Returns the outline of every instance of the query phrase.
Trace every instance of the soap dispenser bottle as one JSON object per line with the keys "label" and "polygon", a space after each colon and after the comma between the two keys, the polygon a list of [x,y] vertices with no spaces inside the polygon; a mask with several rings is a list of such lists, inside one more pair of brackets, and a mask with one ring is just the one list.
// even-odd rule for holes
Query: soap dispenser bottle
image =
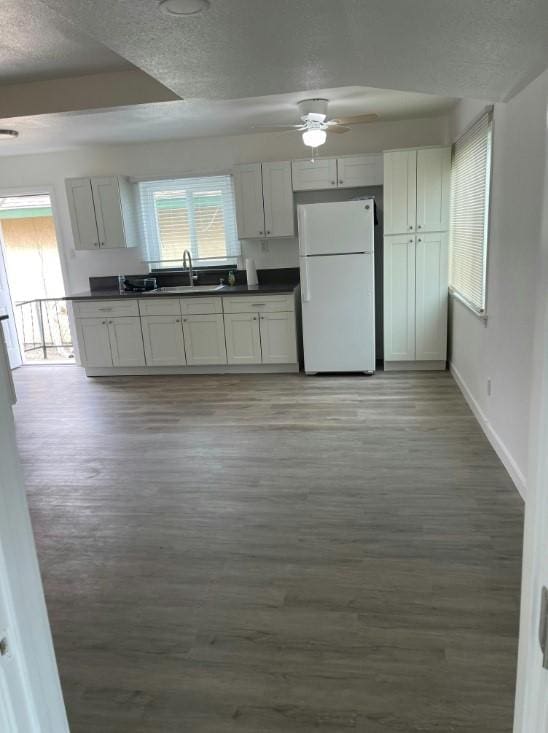
{"label": "soap dispenser bottle", "polygon": [[235,274],[233,270],[230,270],[228,274],[228,280],[227,278],[228,284],[230,287],[235,286],[236,282],[236,278]]}

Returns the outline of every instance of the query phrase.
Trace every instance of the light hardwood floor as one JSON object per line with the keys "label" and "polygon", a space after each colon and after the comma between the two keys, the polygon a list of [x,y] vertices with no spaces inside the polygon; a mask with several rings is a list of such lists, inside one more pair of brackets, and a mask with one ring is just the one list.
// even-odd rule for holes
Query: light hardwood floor
{"label": "light hardwood floor", "polygon": [[77,367],[24,367],[14,375],[19,397],[16,420],[46,593],[72,733],[345,733],[507,733],[511,732],[519,599],[522,510],[520,498],[448,373],[378,374],[374,377],[204,376],[86,379]]}

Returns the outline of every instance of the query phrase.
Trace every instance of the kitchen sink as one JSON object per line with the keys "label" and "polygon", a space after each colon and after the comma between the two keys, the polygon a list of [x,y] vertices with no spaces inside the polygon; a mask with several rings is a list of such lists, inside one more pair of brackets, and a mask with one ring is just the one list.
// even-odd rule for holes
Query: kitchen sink
{"label": "kitchen sink", "polygon": [[173,294],[187,294],[208,292],[217,291],[223,289],[223,285],[201,285],[191,286],[186,286],[160,287],[150,291],[146,291],[146,294],[164,293]]}

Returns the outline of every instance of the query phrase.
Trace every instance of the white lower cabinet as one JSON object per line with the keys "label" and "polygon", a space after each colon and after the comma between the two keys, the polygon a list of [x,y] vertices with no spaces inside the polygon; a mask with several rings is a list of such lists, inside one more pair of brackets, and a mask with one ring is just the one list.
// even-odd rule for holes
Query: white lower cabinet
{"label": "white lower cabinet", "polygon": [[170,315],[141,316],[141,322],[146,364],[150,366],[175,366],[187,364],[181,317]]}
{"label": "white lower cabinet", "polygon": [[261,347],[259,323],[259,318],[257,313],[225,313],[224,317],[227,354],[227,362],[234,365],[255,364],[261,364]]}
{"label": "white lower cabinet", "polygon": [[262,354],[262,363],[270,364],[285,363],[291,363],[297,361],[295,325],[294,313],[264,313],[259,316],[261,348]]}
{"label": "white lower cabinet", "polygon": [[413,235],[389,236],[384,238],[384,362],[431,362],[435,368],[443,368],[447,357],[448,250],[447,234],[442,232]]}
{"label": "white lower cabinet", "polygon": [[416,252],[416,359],[427,361],[446,361],[448,289],[448,245],[446,233],[430,233],[417,236]]}
{"label": "white lower cabinet", "polygon": [[188,366],[227,364],[227,355],[225,343],[225,332],[222,314],[211,314],[209,315],[191,315],[183,317],[183,328],[187,362]]}
{"label": "white lower cabinet", "polygon": [[139,317],[123,317],[121,318],[113,318],[108,320],[108,327],[113,366],[116,367],[137,367],[145,365],[145,360],[140,321]]}
{"label": "white lower cabinet", "polygon": [[84,366],[96,368],[113,366],[109,337],[108,326],[106,319],[102,318],[83,318],[76,320],[77,328],[79,348],[81,361]]}
{"label": "white lower cabinet", "polygon": [[131,315],[130,317],[104,318],[85,318],[77,319],[77,329],[79,338],[80,354],[82,362],[86,367],[98,368],[103,367],[139,367],[145,365],[145,359],[140,319]]}
{"label": "white lower cabinet", "polygon": [[384,361],[415,361],[415,237],[406,235],[384,237]]}
{"label": "white lower cabinet", "polygon": [[86,300],[75,303],[74,308],[82,363],[94,377],[117,372],[113,368],[138,368],[147,367],[172,372],[179,366],[183,372],[190,368],[208,367],[207,371],[215,371],[214,367],[233,366],[249,366],[274,365],[266,371],[277,371],[275,365],[281,365],[280,371],[298,371],[294,294],[282,294],[260,295],[252,295],[209,298],[155,299]]}

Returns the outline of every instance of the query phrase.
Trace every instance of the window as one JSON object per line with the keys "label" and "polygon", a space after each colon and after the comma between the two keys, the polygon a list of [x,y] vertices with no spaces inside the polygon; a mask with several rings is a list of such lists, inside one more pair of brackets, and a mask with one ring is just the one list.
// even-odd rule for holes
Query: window
{"label": "window", "polygon": [[486,277],[492,137],[492,111],[490,110],[474,123],[454,145],[451,174],[450,239],[450,284],[453,291],[470,307],[479,314],[484,314],[486,305]]}
{"label": "window", "polygon": [[138,194],[141,217],[141,224],[146,250],[146,258],[150,263],[176,266],[181,264],[184,249],[189,249],[194,260],[206,260],[208,264],[232,262],[240,255],[240,245],[237,237],[232,179],[229,175],[213,176],[142,182],[138,184]]}

